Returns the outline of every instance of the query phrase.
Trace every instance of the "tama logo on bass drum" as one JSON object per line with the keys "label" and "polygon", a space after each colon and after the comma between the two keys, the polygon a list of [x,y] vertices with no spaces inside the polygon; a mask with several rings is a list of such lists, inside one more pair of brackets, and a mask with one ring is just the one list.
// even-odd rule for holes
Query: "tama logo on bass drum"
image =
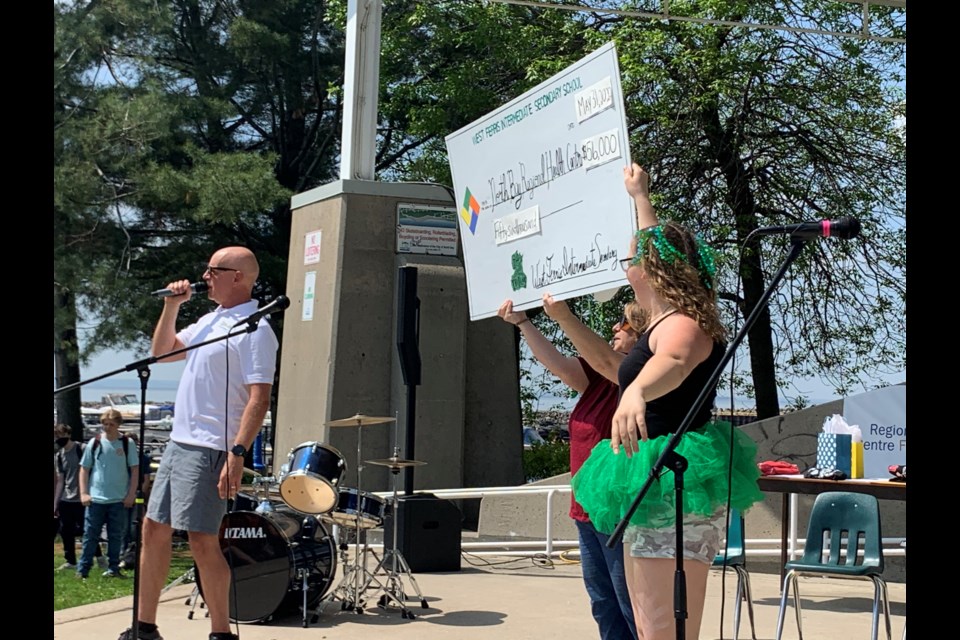
{"label": "tama logo on bass drum", "polygon": [[246,539],[265,538],[267,537],[262,527],[258,526],[252,527],[226,527],[224,530],[224,539]]}

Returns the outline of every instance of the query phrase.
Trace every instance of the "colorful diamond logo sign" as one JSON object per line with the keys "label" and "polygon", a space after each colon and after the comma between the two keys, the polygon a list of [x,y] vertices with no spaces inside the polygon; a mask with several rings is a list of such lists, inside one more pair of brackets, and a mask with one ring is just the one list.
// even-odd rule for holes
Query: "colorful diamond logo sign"
{"label": "colorful diamond logo sign", "polygon": [[480,209],[478,201],[473,196],[468,187],[465,191],[465,196],[463,206],[460,211],[460,215],[464,222],[469,228],[470,232],[475,235],[475,231]]}

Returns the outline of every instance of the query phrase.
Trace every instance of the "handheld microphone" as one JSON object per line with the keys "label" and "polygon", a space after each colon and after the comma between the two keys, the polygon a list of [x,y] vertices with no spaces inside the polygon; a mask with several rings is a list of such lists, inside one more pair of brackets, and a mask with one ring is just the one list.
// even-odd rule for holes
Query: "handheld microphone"
{"label": "handheld microphone", "polygon": [[795,239],[806,239],[822,237],[835,237],[843,239],[848,239],[856,237],[860,234],[861,225],[859,220],[848,215],[837,220],[824,220],[816,222],[807,222],[789,225],[761,227],[753,232],[757,235],[767,235],[788,234]]}
{"label": "handheld microphone", "polygon": [[[201,282],[190,283],[189,288],[193,294],[197,294],[206,292],[210,286],[204,281],[199,281]],[[164,288],[152,292],[151,295],[161,297],[171,297],[169,296],[180,295],[173,292],[168,288]]]}
{"label": "handheld microphone", "polygon": [[278,297],[246,318],[236,323],[233,327],[234,328],[244,324],[248,324],[252,326],[256,326],[262,318],[276,312],[286,309],[290,304],[289,298],[284,295],[279,295]]}

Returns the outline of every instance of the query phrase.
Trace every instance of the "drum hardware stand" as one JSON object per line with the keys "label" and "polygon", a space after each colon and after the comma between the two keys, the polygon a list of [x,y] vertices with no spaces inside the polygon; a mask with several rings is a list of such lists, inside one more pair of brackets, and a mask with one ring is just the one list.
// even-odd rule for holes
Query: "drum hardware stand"
{"label": "drum hardware stand", "polygon": [[259,476],[254,478],[252,483],[257,489],[258,506],[254,509],[256,513],[266,513],[273,512],[274,508],[270,500],[270,488],[271,484],[276,484],[276,480],[272,477]]}
{"label": "drum hardware stand", "polygon": [[348,542],[340,542],[339,547],[341,558],[341,564],[344,568],[344,573],[340,582],[327,598],[331,600],[339,598],[341,602],[341,610],[351,610],[359,614],[364,613],[365,602],[363,595],[375,577],[367,568],[366,554],[368,550],[368,546],[365,535],[361,552],[359,538],[364,531],[358,524],[356,528],[350,527],[357,537],[355,558],[352,563],[347,560],[349,547]]}
{"label": "drum hardware stand", "polygon": [[191,594],[187,599],[184,604],[191,607],[187,615],[188,619],[193,619],[194,611],[198,605],[204,609],[206,604],[200,601],[200,595],[195,572],[195,568],[191,567],[188,571],[183,574],[169,584],[162,588],[161,595],[166,592],[184,582],[194,582],[195,584]]}
{"label": "drum hardware stand", "polygon": [[[192,594],[185,603],[187,605],[191,605],[191,608],[187,615],[187,619],[193,619],[195,610],[198,605],[201,609],[205,609],[205,604],[201,599],[199,591],[199,587],[194,587]],[[209,617],[209,611],[206,611],[204,617]]]}
{"label": "drum hardware stand", "polygon": [[[353,566],[344,562],[344,574],[341,581],[331,594],[331,598],[341,596],[341,610],[352,610],[359,614],[363,614],[365,601],[362,596],[367,587],[374,578],[367,569],[366,555],[368,546],[364,534],[362,549],[360,538],[364,531],[361,525],[361,509],[363,494],[361,486],[362,458],[362,426],[391,422],[397,419],[389,417],[374,417],[357,414],[352,417],[328,422],[326,426],[339,427],[358,427],[357,444],[357,512],[354,520],[355,544],[355,554]],[[346,557],[346,542],[340,546],[342,557]]]}
{"label": "drum hardware stand", "polygon": [[[303,602],[301,606],[302,614],[302,624],[304,629],[308,627],[308,617],[314,624],[319,618],[319,604],[317,609],[312,610],[308,607],[309,585],[308,579],[311,574],[310,568],[315,559],[311,554],[307,553],[302,555],[303,566],[298,566],[296,570],[296,574],[301,580],[301,586]],[[301,528],[301,540],[309,540],[315,531],[315,527],[319,524],[314,515],[309,515],[304,518]],[[310,522],[312,517],[313,523]]]}
{"label": "drum hardware stand", "polygon": [[[401,617],[407,619],[415,619],[415,615],[406,605],[407,598],[402,581],[401,572],[409,579],[420,601],[421,607],[425,609],[429,607],[415,579],[407,562],[398,548],[398,524],[399,516],[397,486],[397,477],[401,469],[426,464],[418,461],[399,459],[399,447],[394,447],[394,458],[369,462],[389,467],[393,478],[393,495],[392,500],[393,518],[393,529],[392,548],[388,549],[384,546],[384,554],[367,584],[368,587],[373,581],[377,583],[382,594],[378,601],[378,605],[385,610],[391,601],[395,602],[401,611]],[[383,583],[376,579],[382,569],[385,578]]]}
{"label": "drum hardware stand", "polygon": [[310,572],[307,567],[297,568],[297,573],[301,576],[302,580],[301,586],[303,598],[303,603],[301,607],[303,613],[302,624],[303,628],[308,628],[308,613],[311,613],[310,620],[315,623],[319,618],[319,612],[316,610],[310,610],[307,605],[308,597],[308,579]]}
{"label": "drum hardware stand", "polygon": [[[187,619],[193,619],[195,610],[198,605],[201,609],[205,609],[205,603],[201,601],[199,586],[197,582],[195,571],[195,567],[191,567],[188,571],[166,586],[161,591],[161,595],[176,586],[184,582],[194,582],[195,584],[191,594],[187,599],[184,604],[191,607],[187,615]],[[209,617],[209,612],[205,612],[205,617]]]}

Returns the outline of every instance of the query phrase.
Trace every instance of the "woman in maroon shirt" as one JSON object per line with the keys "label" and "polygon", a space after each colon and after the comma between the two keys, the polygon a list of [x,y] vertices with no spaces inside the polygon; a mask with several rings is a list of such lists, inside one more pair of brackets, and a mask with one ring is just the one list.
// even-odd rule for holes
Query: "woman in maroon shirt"
{"label": "woman in maroon shirt", "polygon": [[[567,325],[579,325],[580,333],[589,333],[595,342],[594,349],[606,355],[598,373],[584,358],[565,356],[541,333],[523,312],[513,312],[512,301],[506,300],[498,311],[501,318],[519,328],[535,358],[565,384],[581,394],[569,420],[571,474],[576,473],[597,443],[611,436],[611,421],[617,406],[619,394],[616,378],[617,365],[633,347],[636,342],[642,315],[639,307],[634,301],[625,306],[623,318],[613,326],[614,336],[609,344],[577,320],[564,302],[554,302],[548,295],[544,301],[550,315],[568,314]],[[606,545],[609,536],[598,531],[591,523],[588,516],[572,494],[570,515],[575,521],[578,530],[582,575],[591,603],[592,614],[599,627],[601,640],[634,640],[637,636],[625,576],[623,548],[608,549]]]}

